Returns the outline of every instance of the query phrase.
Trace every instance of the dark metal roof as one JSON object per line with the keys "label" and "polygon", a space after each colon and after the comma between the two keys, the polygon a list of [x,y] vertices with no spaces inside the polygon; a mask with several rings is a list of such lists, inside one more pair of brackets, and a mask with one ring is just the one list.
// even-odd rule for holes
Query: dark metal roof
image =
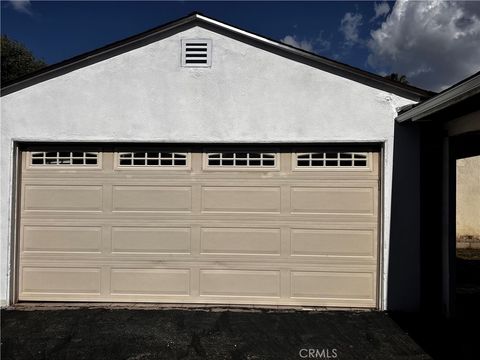
{"label": "dark metal roof", "polygon": [[432,97],[435,93],[409,85],[394,81],[349,65],[338,62],[324,57],[268,38],[233,26],[195,12],[187,16],[163,25],[94,50],[57,63],[2,85],[1,92],[2,96],[35,84],[122,53],[131,49],[136,48],[196,25],[201,26],[262,48],[275,53],[307,64],[368,85],[377,88],[397,94],[416,101],[420,101]]}

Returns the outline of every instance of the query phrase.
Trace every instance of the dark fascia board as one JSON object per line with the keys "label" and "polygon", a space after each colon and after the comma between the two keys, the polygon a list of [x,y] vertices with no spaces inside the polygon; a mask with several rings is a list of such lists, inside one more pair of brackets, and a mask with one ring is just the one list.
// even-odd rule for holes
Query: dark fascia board
{"label": "dark fascia board", "polygon": [[460,102],[470,98],[480,92],[480,72],[477,73],[445,90],[439,94],[400,114],[396,119],[399,122],[403,122],[409,120],[416,121],[430,117],[436,113]]}
{"label": "dark fascia board", "polygon": [[294,47],[236,27],[195,12],[187,16],[131,37],[113,43],[97,49],[52,65],[3,85],[1,89],[2,96],[46,80],[119,54],[129,50],[169,36],[174,33],[196,25],[203,26],[211,29],[274,52],[279,55],[291,58],[339,75],[407,98],[416,101],[420,101],[432,97],[435,93],[412,86],[393,81],[375,74]]}

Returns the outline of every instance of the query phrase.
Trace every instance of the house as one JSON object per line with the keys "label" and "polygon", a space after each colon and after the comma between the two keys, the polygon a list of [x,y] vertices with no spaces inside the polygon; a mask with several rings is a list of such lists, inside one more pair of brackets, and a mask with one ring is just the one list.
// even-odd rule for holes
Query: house
{"label": "house", "polygon": [[[390,241],[391,249],[395,254],[391,259],[389,297],[394,301],[389,304],[394,308],[403,309],[405,305],[401,294],[408,289],[415,296],[409,298],[410,308],[418,308],[425,312],[442,313],[449,316],[455,313],[456,206],[457,195],[460,199],[464,190],[457,191],[457,161],[480,155],[480,71],[432,97],[410,108],[404,108],[397,117],[395,144],[408,144],[408,150],[397,151],[394,158],[395,168],[392,201],[392,228]],[[477,183],[471,189],[470,199],[478,197],[480,192],[479,181],[475,177],[478,172],[472,171],[468,177],[461,173],[462,183]],[[409,267],[405,266],[405,256],[409,258]]]}
{"label": "house", "polygon": [[[272,40],[196,13],[184,18],[49,67],[2,87],[1,208],[1,298],[3,306],[24,301],[146,302],[193,304],[230,304],[242,306],[330,307],[386,309],[415,309],[421,306],[420,200],[409,203],[412,192],[392,203],[407,186],[394,177],[397,168],[421,163],[419,125],[409,114],[417,112],[434,94],[412,86],[402,84]],[[414,188],[420,190],[420,168],[411,170]],[[407,269],[399,276],[399,259]],[[413,225],[405,227],[404,222],[413,216]],[[414,213],[401,213],[414,205]],[[412,249],[411,257],[401,258]],[[398,115],[398,109],[409,109]]]}

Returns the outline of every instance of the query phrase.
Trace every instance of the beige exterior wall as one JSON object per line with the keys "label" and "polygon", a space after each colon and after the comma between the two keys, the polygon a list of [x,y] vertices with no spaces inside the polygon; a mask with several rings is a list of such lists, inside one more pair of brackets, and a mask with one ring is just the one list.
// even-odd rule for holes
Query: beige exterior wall
{"label": "beige exterior wall", "polygon": [[457,206],[456,215],[457,239],[468,237],[472,237],[480,239],[480,156],[457,160]]}

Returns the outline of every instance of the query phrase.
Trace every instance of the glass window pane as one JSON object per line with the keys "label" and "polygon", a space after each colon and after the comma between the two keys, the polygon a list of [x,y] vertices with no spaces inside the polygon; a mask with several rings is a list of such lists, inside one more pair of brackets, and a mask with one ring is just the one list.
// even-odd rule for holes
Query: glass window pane
{"label": "glass window pane", "polygon": [[163,166],[169,166],[173,165],[173,160],[169,159],[171,160],[167,159],[162,159],[160,164]]}
{"label": "glass window pane", "polygon": [[157,159],[147,159],[147,165],[152,166],[158,166],[159,164],[159,160]]}
{"label": "glass window pane", "polygon": [[83,165],[83,158],[74,158],[72,161],[73,164],[78,165]]}

